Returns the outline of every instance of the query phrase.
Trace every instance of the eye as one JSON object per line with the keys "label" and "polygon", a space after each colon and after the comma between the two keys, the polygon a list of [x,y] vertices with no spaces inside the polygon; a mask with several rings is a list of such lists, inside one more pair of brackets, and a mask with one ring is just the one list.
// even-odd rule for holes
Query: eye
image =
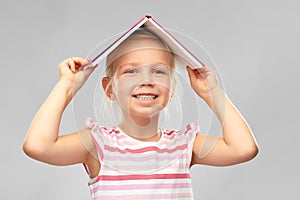
{"label": "eye", "polygon": [[128,69],[123,72],[126,74],[133,74],[138,72],[138,70],[136,69]]}
{"label": "eye", "polygon": [[154,66],[153,65],[153,70],[151,71],[155,74],[160,75],[169,75],[170,71],[170,67],[167,66],[162,64],[158,64]]}
{"label": "eye", "polygon": [[165,70],[161,69],[155,69],[154,68],[153,73],[158,74],[166,74]]}

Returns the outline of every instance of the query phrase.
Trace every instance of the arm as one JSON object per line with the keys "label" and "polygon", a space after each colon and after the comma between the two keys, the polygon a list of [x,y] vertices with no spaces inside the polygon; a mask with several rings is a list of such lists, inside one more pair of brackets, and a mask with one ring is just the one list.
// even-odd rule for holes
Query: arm
{"label": "arm", "polygon": [[204,67],[196,70],[188,69],[191,85],[194,90],[208,105],[214,112],[218,118],[222,126],[223,137],[218,137],[208,136],[201,134],[197,134],[194,145],[193,153],[192,164],[204,164],[218,166],[232,165],[247,161],[256,156],[259,151],[251,130],[246,121],[224,92],[218,85],[215,74],[209,67]]}
{"label": "arm", "polygon": [[[51,164],[58,165],[66,165],[84,162],[87,161],[90,154],[86,148],[81,142],[78,132],[67,135],[61,136],[58,135],[61,118],[65,109],[75,94],[82,86],[88,77],[92,73],[93,68],[82,71],[82,66],[88,62],[82,58],[73,57],[75,58],[68,59],[62,62],[58,67],[60,75],[60,79],[36,114],[30,126],[23,145],[24,152],[31,157],[37,160]],[[89,135],[89,129],[80,131],[80,134]]]}

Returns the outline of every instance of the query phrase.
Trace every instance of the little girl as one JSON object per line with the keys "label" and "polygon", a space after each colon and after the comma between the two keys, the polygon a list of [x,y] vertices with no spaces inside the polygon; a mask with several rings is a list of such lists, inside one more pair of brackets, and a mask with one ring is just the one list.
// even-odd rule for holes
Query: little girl
{"label": "little girl", "polygon": [[66,107],[74,96],[83,85],[96,66],[83,69],[87,65],[92,63],[88,60],[77,57],[67,59],[60,63],[58,67],[60,79],[35,116],[29,129],[23,147],[26,154],[37,160],[54,165],[69,165],[81,163],[85,165],[90,177],[89,183],[92,199],[193,199],[193,195],[189,171],[192,166],[198,164],[217,166],[225,166],[232,165],[247,161],[255,157],[258,152],[258,148],[249,126],[218,84],[215,73],[212,69],[206,66],[196,69],[186,68],[190,81],[191,86],[197,95],[204,100],[214,112],[222,125],[223,137],[215,137],[199,133],[197,123],[188,124],[184,130],[168,130],[158,127],[160,113],[168,104],[174,95],[174,89],[176,84],[174,56],[166,44],[151,32],[142,30],[138,30],[128,38],[112,52],[107,56],[106,75],[102,80],[102,84],[105,94],[109,100],[117,102],[121,111],[121,121],[113,127],[103,127],[90,118],[86,120],[84,129],[67,135],[59,136],[59,128],[62,115]]}

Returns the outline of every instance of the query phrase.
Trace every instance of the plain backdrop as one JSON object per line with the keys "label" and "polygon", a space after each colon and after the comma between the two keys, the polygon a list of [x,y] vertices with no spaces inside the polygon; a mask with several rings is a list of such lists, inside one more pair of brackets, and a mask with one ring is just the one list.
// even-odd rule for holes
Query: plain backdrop
{"label": "plain backdrop", "polygon": [[[251,161],[238,165],[226,167],[197,166],[192,168],[192,177],[195,199],[199,200],[218,199],[229,200],[278,199],[297,199],[299,187],[299,116],[300,109],[299,84],[300,64],[299,60],[300,30],[299,22],[300,16],[300,2],[295,0],[255,0],[249,1],[241,0],[215,1],[193,0],[189,1],[171,0],[150,1],[142,0],[64,1],[52,0],[28,1],[0,0],[0,42],[1,72],[0,125],[1,135],[0,146],[1,178],[0,199],[53,200],[76,200],[91,199],[87,183],[88,177],[81,165],[59,167],[41,163],[26,156],[21,149],[28,128],[34,115],[58,80],[57,66],[63,59],[73,56],[86,56],[94,46],[115,34],[125,30],[146,13],[150,14],[165,27],[184,33],[204,46],[218,67],[228,95],[244,116],[252,128],[260,149],[259,155]],[[72,119],[72,110],[69,106],[62,117],[61,133],[74,132],[74,125]]]}

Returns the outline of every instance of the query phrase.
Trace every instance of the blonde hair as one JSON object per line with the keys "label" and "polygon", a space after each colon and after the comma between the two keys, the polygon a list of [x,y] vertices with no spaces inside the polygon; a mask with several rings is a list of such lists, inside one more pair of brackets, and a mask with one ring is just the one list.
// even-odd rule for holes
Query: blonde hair
{"label": "blonde hair", "polygon": [[173,68],[175,67],[175,62],[174,55],[168,45],[162,40],[154,33],[152,31],[145,28],[139,28],[124,41],[115,49],[107,56],[106,63],[106,68],[105,73],[107,78],[112,78],[115,72],[115,70],[116,66],[114,64],[116,59],[123,55],[118,50],[127,45],[129,41],[140,40],[153,40],[158,41],[163,47],[163,49],[161,49],[170,53],[170,67]]}

